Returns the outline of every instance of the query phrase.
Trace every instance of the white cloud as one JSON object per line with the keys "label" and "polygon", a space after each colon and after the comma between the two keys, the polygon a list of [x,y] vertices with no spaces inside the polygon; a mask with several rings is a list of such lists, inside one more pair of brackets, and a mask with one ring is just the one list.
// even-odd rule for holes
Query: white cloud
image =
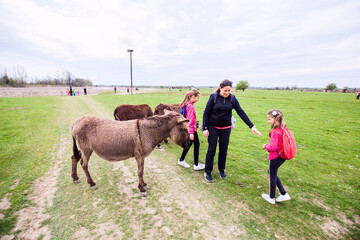
{"label": "white cloud", "polygon": [[[59,0],[40,2],[33,0],[20,0],[14,1],[0,0],[0,30],[8,34],[0,38],[0,47],[14,63],[26,65],[26,69],[36,69],[38,73],[42,69],[32,63],[42,62],[43,72],[56,70],[62,71],[66,68],[95,78],[93,82],[104,81],[102,75],[115,75],[106,79],[108,84],[119,76],[128,74],[129,55],[125,49],[134,48],[134,68],[141,77],[142,85],[148,82],[165,81],[170,76],[174,77],[174,84],[193,84],[195,79],[205,79],[197,85],[217,84],[224,75],[240,79],[244,76],[249,77],[249,82],[259,86],[268,80],[270,85],[277,80],[280,87],[282,79],[299,79],[300,75],[307,79],[319,78],[323,74],[336,72],[337,77],[343,72],[349,80],[347,71],[360,72],[359,59],[360,54],[359,39],[360,19],[358,15],[360,8],[360,2],[351,0],[343,1],[312,1],[308,0],[298,1],[242,1],[222,0],[200,1],[177,1],[169,2],[164,0],[146,1],[105,0],[100,2],[93,0]],[[91,73],[84,70],[91,61]],[[2,57],[0,64],[5,65],[10,64]]]}

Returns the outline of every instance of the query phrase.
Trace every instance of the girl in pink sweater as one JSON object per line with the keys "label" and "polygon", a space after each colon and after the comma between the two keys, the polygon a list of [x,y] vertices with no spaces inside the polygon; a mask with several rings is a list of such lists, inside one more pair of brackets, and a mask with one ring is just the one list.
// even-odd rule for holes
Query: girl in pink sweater
{"label": "girl in pink sweater", "polygon": [[197,132],[197,126],[196,115],[194,105],[199,99],[200,97],[200,92],[197,90],[193,90],[187,93],[186,92],[184,99],[181,104],[180,103],[182,109],[185,105],[186,107],[186,113],[185,118],[189,119],[188,126],[188,130],[190,134],[191,145],[186,149],[184,149],[180,158],[178,161],[178,165],[182,166],[183,167],[187,168],[191,167],[185,162],[185,158],[192,144],[194,144],[194,164],[193,169],[196,170],[203,170],[205,167],[205,165],[201,163],[200,164],[198,160],[199,156],[199,148],[200,144]]}
{"label": "girl in pink sweater", "polygon": [[[280,179],[277,175],[278,168],[286,161],[280,154],[279,156],[279,149],[283,146],[282,133],[282,128],[284,121],[283,115],[281,111],[277,109],[273,109],[267,113],[268,122],[271,127],[269,135],[270,137],[270,144],[264,144],[263,149],[269,150],[269,170],[268,168],[269,174],[269,194],[262,194],[262,197],[271,204],[275,204],[275,201],[279,202],[289,200],[291,199],[289,195],[285,190]],[[276,187],[278,187],[280,192],[280,196],[275,200]]]}

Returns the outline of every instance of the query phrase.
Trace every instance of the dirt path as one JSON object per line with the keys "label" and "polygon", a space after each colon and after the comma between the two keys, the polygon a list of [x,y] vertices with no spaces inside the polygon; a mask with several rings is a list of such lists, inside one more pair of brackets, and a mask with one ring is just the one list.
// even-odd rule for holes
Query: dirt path
{"label": "dirt path", "polygon": [[[69,132],[64,132],[59,144],[53,167],[45,175],[34,182],[33,192],[29,197],[33,205],[18,212],[19,216],[15,231],[20,230],[19,239],[150,239],[240,239],[246,237],[246,228],[240,224],[239,212],[233,210],[241,207],[243,215],[252,215],[246,205],[240,206],[234,206],[230,200],[225,204],[221,202],[217,202],[213,195],[211,185],[203,180],[203,171],[197,172],[177,166],[176,157],[166,151],[166,146],[160,149],[155,149],[145,162],[144,180],[151,186],[146,198],[141,197],[137,188],[138,180],[136,173],[136,164],[134,159],[114,163],[110,163],[101,159],[94,154],[89,164],[89,169],[93,178],[100,188],[92,192],[86,182],[81,166],[78,170],[81,183],[74,186],[70,177],[70,168],[71,144]],[[91,98],[81,97],[75,102],[70,103],[68,98],[64,98],[64,108],[60,111],[69,111],[62,121],[68,121],[68,126],[75,118],[74,113],[81,114],[79,110],[112,119],[112,110],[108,109],[96,102]],[[4,236],[0,239],[12,239],[12,236]]]}

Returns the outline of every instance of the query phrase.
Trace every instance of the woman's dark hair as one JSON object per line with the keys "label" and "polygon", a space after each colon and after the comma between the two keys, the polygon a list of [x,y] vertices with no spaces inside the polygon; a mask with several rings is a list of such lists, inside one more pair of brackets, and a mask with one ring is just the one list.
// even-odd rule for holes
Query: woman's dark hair
{"label": "woman's dark hair", "polygon": [[219,92],[221,88],[223,88],[227,86],[233,87],[232,86],[233,82],[227,79],[226,79],[222,81],[221,82],[219,86],[216,90],[215,92]]}

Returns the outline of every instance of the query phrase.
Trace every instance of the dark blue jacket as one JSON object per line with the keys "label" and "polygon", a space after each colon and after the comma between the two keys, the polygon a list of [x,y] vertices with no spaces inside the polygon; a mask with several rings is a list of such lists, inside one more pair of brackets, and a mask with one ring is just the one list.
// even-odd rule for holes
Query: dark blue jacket
{"label": "dark blue jacket", "polygon": [[[231,101],[231,94],[226,98],[223,97],[218,93],[216,97],[216,101],[214,104],[214,99],[215,95],[211,94],[206,106],[203,117],[203,126],[205,130],[209,126],[224,127],[231,126],[231,120],[233,105]],[[235,104],[234,108],[242,120],[251,128],[254,126],[247,115],[240,106],[239,102],[234,95]]]}

